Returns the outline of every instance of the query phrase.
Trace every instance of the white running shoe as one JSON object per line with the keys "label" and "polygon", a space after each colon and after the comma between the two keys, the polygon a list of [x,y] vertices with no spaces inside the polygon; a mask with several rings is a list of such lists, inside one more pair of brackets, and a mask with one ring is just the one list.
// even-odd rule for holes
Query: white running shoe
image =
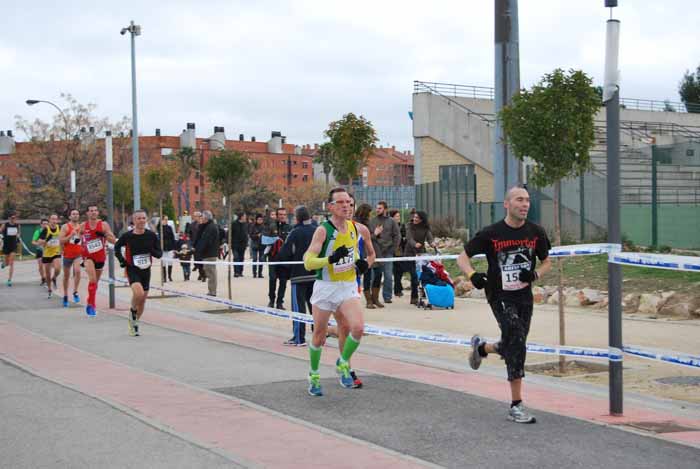
{"label": "white running shoe", "polygon": [[526,411],[521,402],[518,405],[510,407],[508,415],[508,419],[516,423],[531,424],[536,423],[536,419],[533,415]]}

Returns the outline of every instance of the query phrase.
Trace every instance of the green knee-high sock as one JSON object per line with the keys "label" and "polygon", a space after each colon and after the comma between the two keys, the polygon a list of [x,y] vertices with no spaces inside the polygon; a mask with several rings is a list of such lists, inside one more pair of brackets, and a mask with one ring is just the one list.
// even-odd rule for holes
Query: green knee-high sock
{"label": "green knee-high sock", "polygon": [[355,351],[356,351],[360,344],[359,340],[357,340],[350,334],[348,334],[347,338],[344,345],[341,357],[345,362],[348,362]]}
{"label": "green knee-high sock", "polygon": [[322,347],[316,347],[311,344],[309,344],[310,367],[312,373],[318,373],[320,362],[321,357]]}

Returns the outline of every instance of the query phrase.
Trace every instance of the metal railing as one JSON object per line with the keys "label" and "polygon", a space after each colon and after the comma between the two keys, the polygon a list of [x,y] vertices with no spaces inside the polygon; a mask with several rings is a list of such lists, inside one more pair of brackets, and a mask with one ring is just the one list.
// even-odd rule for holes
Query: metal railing
{"label": "metal railing", "polygon": [[[478,99],[495,99],[494,87],[444,83],[436,82],[427,82],[414,80],[414,93],[427,92],[448,96]],[[685,103],[681,102],[631,98],[620,98],[620,104],[623,108],[636,110],[660,112],[667,111],[685,113],[690,109],[695,112],[700,112],[700,103]]]}
{"label": "metal railing", "polygon": [[[435,88],[431,85],[442,85],[438,83],[431,83],[414,81],[414,92],[426,92],[440,96],[448,102],[448,104],[453,105],[470,116],[476,116],[488,125],[494,122],[495,118],[494,114],[488,114],[476,112],[448,95],[443,94],[438,88]],[[454,86],[460,86],[459,84]]]}
{"label": "metal railing", "polygon": [[469,85],[452,84],[436,82],[432,82],[414,81],[414,93],[427,92],[433,92],[447,96],[471,98],[476,99],[488,99],[493,100],[495,96],[493,87],[488,87]]}

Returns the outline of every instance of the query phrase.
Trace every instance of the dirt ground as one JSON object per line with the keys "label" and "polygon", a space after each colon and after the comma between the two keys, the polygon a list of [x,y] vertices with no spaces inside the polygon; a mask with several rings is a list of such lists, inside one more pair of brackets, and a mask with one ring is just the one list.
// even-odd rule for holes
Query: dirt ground
{"label": "dirt ground", "polygon": [[[469,299],[457,299],[455,310],[421,310],[409,304],[408,292],[401,298],[396,298],[393,303],[382,309],[366,310],[365,320],[369,324],[380,327],[439,333],[467,338],[476,333],[489,337],[499,337],[497,324],[485,300]],[[625,316],[623,324],[623,339],[625,344],[695,354],[700,343],[700,320],[649,319],[641,316],[631,317]],[[624,387],[627,392],[700,403],[700,385],[664,384],[655,381],[660,378],[687,376],[700,378],[700,370],[627,356],[624,362]],[[566,307],[566,342],[570,345],[607,348],[607,311]],[[458,361],[466,360],[468,348],[446,345],[437,345],[384,337],[368,336],[363,339],[366,343],[394,350]],[[546,344],[558,344],[558,315],[556,306],[536,305],[528,341]],[[252,279],[250,267],[246,266],[245,277],[232,279],[233,298],[236,302],[262,306],[267,304],[268,279],[266,270],[264,279]],[[562,379],[607,386],[608,380],[607,368],[592,370],[585,366],[573,366]],[[227,314],[241,322],[262,325],[292,332],[290,321],[250,312],[236,312]],[[195,310],[209,310],[226,307],[197,299],[171,298],[157,300],[158,291],[152,291],[155,300],[168,305]],[[174,266],[174,282],[166,285],[177,290],[202,294],[206,293],[206,284],[192,280],[184,283],[180,266]],[[527,360],[528,366],[557,361],[556,356],[530,353]],[[227,299],[226,267],[219,267],[218,296]],[[485,365],[501,366],[499,358],[492,356],[485,361]],[[152,283],[157,286],[160,281],[159,273],[154,269]],[[290,307],[288,286],[285,307]],[[542,370],[538,373],[553,375],[552,371]],[[592,363],[606,365],[605,360]]]}

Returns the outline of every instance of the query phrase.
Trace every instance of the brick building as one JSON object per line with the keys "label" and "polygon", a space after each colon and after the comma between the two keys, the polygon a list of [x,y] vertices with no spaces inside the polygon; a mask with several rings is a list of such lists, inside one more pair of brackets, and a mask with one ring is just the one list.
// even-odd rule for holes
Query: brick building
{"label": "brick building", "polygon": [[[155,136],[139,136],[139,155],[142,174],[147,168],[159,165],[169,156],[188,146],[194,149],[199,159],[200,169],[215,154],[222,149],[243,151],[259,162],[258,176],[264,178],[268,186],[283,198],[293,189],[313,184],[313,170],[311,153],[296,145],[286,143],[286,138],[279,132],[272,132],[270,140],[259,142],[253,137],[246,141],[242,133],[237,140],[227,139],[223,127],[215,127],[213,135],[208,138],[196,137],[194,123],[189,123],[180,136],[163,136],[157,128]],[[19,198],[33,186],[42,184],[38,179],[33,181],[21,173],[17,160],[38,153],[37,144],[30,142],[15,142],[11,132],[0,134],[0,191],[6,193],[9,181],[15,198]],[[210,209],[213,203],[211,199],[212,190],[209,182],[202,171],[193,171],[188,183],[191,209]],[[131,138],[127,136],[113,136],[114,171],[129,171],[132,158],[131,149]],[[104,155],[104,138],[97,138],[93,132],[86,132],[82,145],[91,145],[95,155]],[[75,145],[75,142],[58,140],[47,144],[59,146]],[[173,188],[173,204],[178,208],[176,184]],[[95,166],[103,164],[104,156],[98,156],[95,160]],[[79,173],[78,186],[82,185]],[[67,176],[66,185],[70,184]]]}
{"label": "brick building", "polygon": [[[354,179],[352,185],[366,187],[410,186],[414,186],[414,157],[411,151],[400,152],[393,146],[376,148],[369,157],[367,166],[362,169],[361,175]],[[325,181],[322,164],[314,163],[314,178],[321,183]],[[309,146],[303,147],[303,151],[315,155],[318,149],[318,144],[313,147]],[[331,184],[337,184],[331,173],[329,180]]]}

